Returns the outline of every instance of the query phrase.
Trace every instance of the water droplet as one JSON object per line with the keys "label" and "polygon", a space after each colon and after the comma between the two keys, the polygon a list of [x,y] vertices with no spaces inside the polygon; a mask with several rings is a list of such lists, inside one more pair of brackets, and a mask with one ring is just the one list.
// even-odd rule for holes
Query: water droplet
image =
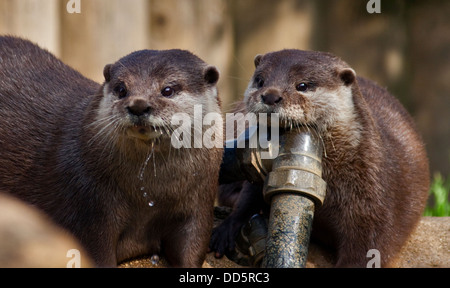
{"label": "water droplet", "polygon": [[153,265],[157,265],[159,263],[160,259],[160,258],[159,256],[155,254],[155,255],[152,256],[150,260],[151,260],[151,262]]}
{"label": "water droplet", "polygon": [[[156,170],[156,166],[155,159],[156,157],[153,157],[153,161],[154,175],[156,179],[157,176]],[[152,142],[152,154],[154,154],[154,142]]]}
{"label": "water droplet", "polygon": [[146,192],[144,192],[143,195],[144,198],[147,198],[148,197],[148,193]]}
{"label": "water droplet", "polygon": [[150,203],[149,201],[149,206],[152,207],[154,207],[155,204],[152,200]]}
{"label": "water droplet", "polygon": [[138,177],[142,182],[144,178],[144,174],[150,160],[153,154],[153,150],[152,149],[151,153],[149,153],[139,173]]}

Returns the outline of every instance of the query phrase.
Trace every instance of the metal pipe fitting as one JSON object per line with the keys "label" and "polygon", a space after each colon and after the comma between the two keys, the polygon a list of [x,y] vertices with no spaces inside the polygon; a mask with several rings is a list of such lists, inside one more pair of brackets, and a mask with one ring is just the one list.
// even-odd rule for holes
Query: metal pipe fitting
{"label": "metal pipe fitting", "polygon": [[[310,127],[300,127],[293,130],[283,131],[279,137],[279,143],[274,143],[266,149],[259,147],[249,148],[250,139],[256,136],[258,131],[257,127],[251,127],[236,140],[226,143],[224,159],[222,164],[219,182],[223,184],[241,180],[264,183],[264,197],[267,203],[271,204],[271,209],[266,242],[265,255],[262,263],[262,267],[273,268],[290,268],[305,267],[315,207],[320,207],[323,203],[326,191],[326,184],[322,178],[322,158],[323,148],[317,133]],[[261,157],[262,152],[275,155],[276,159],[266,159]]]}
{"label": "metal pipe fitting", "polygon": [[302,127],[298,130],[286,132],[281,138],[280,153],[273,162],[272,169],[267,178],[264,187],[264,199],[271,204],[271,209],[265,255],[262,266],[268,268],[296,268],[305,267],[315,206],[322,206],[326,191],[326,184],[322,178],[322,147],[319,137],[307,127]]}
{"label": "metal pipe fitting", "polygon": [[285,132],[280,138],[280,147],[278,156],[274,159],[264,187],[264,197],[269,204],[272,197],[277,194],[284,193],[293,193],[302,195],[312,199],[316,205],[322,206],[325,196],[326,183],[322,178],[322,158],[323,148],[317,133],[311,133],[312,128],[304,127],[298,129]]}

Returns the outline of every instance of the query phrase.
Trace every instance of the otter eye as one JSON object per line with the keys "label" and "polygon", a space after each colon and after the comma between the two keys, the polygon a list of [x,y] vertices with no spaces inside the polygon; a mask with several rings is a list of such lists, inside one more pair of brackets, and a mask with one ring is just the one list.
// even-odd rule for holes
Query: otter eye
{"label": "otter eye", "polygon": [[296,90],[300,92],[305,92],[309,89],[309,85],[306,83],[301,83],[296,86]]}
{"label": "otter eye", "polygon": [[127,89],[124,83],[120,83],[114,87],[114,93],[121,99],[126,97],[128,93]]}
{"label": "otter eye", "polygon": [[170,97],[174,95],[175,94],[175,90],[171,87],[168,87],[164,88],[161,92],[162,96],[166,97]]}
{"label": "otter eye", "polygon": [[258,75],[255,79],[255,81],[257,88],[262,88],[264,86],[265,82],[263,78],[259,76]]}

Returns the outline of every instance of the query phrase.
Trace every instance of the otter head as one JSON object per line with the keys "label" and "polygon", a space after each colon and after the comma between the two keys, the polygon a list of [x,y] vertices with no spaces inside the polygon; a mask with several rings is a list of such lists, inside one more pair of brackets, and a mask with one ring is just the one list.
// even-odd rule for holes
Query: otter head
{"label": "otter head", "polygon": [[326,129],[339,121],[347,121],[349,117],[353,117],[354,110],[352,91],[356,84],[356,74],[348,65],[336,57],[328,53],[296,50],[285,50],[256,56],[255,61],[256,70],[246,90],[244,101],[249,112],[258,113],[279,113],[280,125],[285,128],[302,125],[314,126],[321,130]]}
{"label": "otter head", "polygon": [[215,112],[219,110],[216,85],[218,81],[219,74],[216,68],[208,65],[190,52],[181,50],[172,50],[162,51],[145,50],[135,52],[104,68],[105,82],[103,86],[103,94],[99,104],[96,122],[105,121],[101,126],[107,132],[118,134],[128,140],[140,141],[146,144],[169,137],[174,129],[171,125],[171,119],[175,113],[185,113],[192,115],[195,105],[203,105],[205,110],[209,109]]}

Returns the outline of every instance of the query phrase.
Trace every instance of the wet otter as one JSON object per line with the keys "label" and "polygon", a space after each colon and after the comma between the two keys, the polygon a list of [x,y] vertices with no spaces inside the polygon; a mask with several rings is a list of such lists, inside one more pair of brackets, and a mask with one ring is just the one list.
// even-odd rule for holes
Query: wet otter
{"label": "wet otter", "polygon": [[[323,177],[327,184],[327,195],[323,206],[316,210],[312,237],[336,249],[337,267],[365,267],[367,263],[366,253],[372,249],[379,249],[382,266],[392,265],[396,255],[416,225],[425,206],[429,184],[429,167],[423,143],[415,129],[412,119],[398,101],[385,90],[368,80],[357,76],[347,63],[328,53],[296,50],[285,50],[255,57],[256,70],[245,94],[244,101],[248,113],[279,113],[280,125],[285,128],[294,128],[300,125],[306,125],[318,132],[324,144],[323,167]],[[243,189],[236,209],[225,223],[214,231],[210,247],[219,257],[234,246],[233,240],[241,225],[261,209],[262,198],[261,187],[247,183]]]}
{"label": "wet otter", "polygon": [[31,42],[11,37],[0,37],[0,189],[16,196],[46,212],[55,222],[72,232],[81,242],[98,266],[115,266],[122,261],[139,256],[156,254],[163,255],[173,267],[200,267],[204,261],[213,220],[213,206],[217,185],[218,172],[223,149],[186,148],[174,149],[171,144],[171,134],[177,127],[171,124],[171,116],[181,112],[193,116],[194,105],[201,105],[203,112],[220,112],[216,83],[219,77],[218,70],[187,51],[179,50],[156,51],[144,50],[133,53],[104,68],[105,83],[100,85],[86,78]]}

